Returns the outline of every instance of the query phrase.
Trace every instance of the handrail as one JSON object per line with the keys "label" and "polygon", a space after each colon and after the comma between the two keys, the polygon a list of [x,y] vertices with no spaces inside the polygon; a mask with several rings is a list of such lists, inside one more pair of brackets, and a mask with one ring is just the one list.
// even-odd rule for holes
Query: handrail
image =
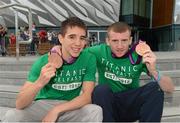
{"label": "handrail", "polygon": [[[29,19],[29,30],[30,36],[28,40],[23,40],[19,41],[18,38],[18,16],[16,11],[15,14],[15,19],[16,23],[15,21],[16,31],[16,59],[19,60],[19,44],[30,44],[32,41],[32,11],[30,7],[23,5],[18,4],[14,3],[16,4],[12,4],[4,5],[0,6],[0,9],[5,9],[6,8],[13,7],[14,9],[14,6],[20,7],[28,9],[29,13],[28,17]],[[17,8],[16,9],[17,11]]]}

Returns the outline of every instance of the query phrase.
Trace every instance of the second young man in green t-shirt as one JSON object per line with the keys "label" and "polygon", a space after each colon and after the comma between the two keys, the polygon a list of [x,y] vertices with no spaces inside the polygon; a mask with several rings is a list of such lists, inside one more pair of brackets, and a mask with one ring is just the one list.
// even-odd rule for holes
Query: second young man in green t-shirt
{"label": "second young man in green t-shirt", "polygon": [[[97,60],[97,67],[99,75],[98,82],[100,84],[95,87],[93,95],[93,103],[101,106],[103,110],[103,122],[133,122],[138,120],[140,122],[160,122],[162,114],[163,108],[164,95],[163,91],[168,92],[172,92],[174,88],[171,78],[166,76],[160,75],[159,71],[156,68],[156,56],[151,50],[147,50],[143,55],[144,56],[139,56],[135,50],[135,45],[131,47],[132,41],[131,34],[131,30],[130,26],[123,22],[116,22],[108,27],[107,34],[106,44],[98,45],[100,46],[91,47],[87,50],[95,55]],[[153,81],[148,83],[140,88],[140,76],[143,71],[153,78]]]}

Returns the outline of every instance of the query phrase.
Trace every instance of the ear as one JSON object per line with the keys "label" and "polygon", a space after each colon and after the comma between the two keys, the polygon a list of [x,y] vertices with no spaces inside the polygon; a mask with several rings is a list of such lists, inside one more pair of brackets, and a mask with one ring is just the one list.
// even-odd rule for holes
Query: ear
{"label": "ear", "polygon": [[63,36],[60,34],[59,33],[58,38],[60,43],[62,44],[63,40]]}
{"label": "ear", "polygon": [[106,44],[109,45],[109,39],[110,38],[106,37]]}
{"label": "ear", "polygon": [[133,44],[132,43],[132,37],[130,37],[129,41],[129,45]]}

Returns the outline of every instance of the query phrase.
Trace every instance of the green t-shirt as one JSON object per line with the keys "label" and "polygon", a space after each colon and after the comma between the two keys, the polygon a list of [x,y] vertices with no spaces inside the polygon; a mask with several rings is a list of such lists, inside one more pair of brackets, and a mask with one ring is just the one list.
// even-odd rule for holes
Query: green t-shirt
{"label": "green t-shirt", "polygon": [[[51,78],[51,79],[48,84],[44,86],[45,87],[41,89],[36,96],[35,100],[44,99],[64,100],[71,100],[76,97],[79,96],[82,86],[82,83],[85,81],[91,81],[95,82],[96,62],[96,57],[92,54],[86,51],[82,51],[76,61],[72,64],[63,64],[63,66],[61,68],[57,69],[55,77]],[[34,82],[37,80],[40,74],[41,70],[42,67],[48,63],[48,55],[46,54],[42,56],[33,64],[33,65],[29,73],[28,78],[27,80],[33,83]]]}
{"label": "green t-shirt", "polygon": [[[146,65],[142,63],[142,61],[141,60],[140,64],[134,65],[131,64],[129,57],[121,58],[113,58],[112,55],[110,47],[105,44],[102,44],[100,45],[88,48],[88,51],[96,56],[97,62],[97,67],[99,76],[98,81],[99,84],[108,84],[111,88],[113,92],[115,92],[124,91],[129,89],[138,88],[139,86],[139,79],[142,72],[147,72],[147,70]],[[133,52],[132,55],[133,59],[136,61],[138,56],[136,52]]]}

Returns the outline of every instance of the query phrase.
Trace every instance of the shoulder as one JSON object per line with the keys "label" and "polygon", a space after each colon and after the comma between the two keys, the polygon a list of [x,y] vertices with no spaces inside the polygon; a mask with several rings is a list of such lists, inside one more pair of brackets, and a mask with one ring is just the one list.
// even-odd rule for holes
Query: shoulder
{"label": "shoulder", "polygon": [[86,48],[86,50],[90,52],[91,53],[92,53],[96,55],[107,50],[109,47],[109,46],[104,43],[105,44],[102,44],[90,47]]}
{"label": "shoulder", "polygon": [[80,57],[87,58],[87,59],[95,56],[93,55],[95,54],[90,53],[88,49],[85,49],[81,52]]}

